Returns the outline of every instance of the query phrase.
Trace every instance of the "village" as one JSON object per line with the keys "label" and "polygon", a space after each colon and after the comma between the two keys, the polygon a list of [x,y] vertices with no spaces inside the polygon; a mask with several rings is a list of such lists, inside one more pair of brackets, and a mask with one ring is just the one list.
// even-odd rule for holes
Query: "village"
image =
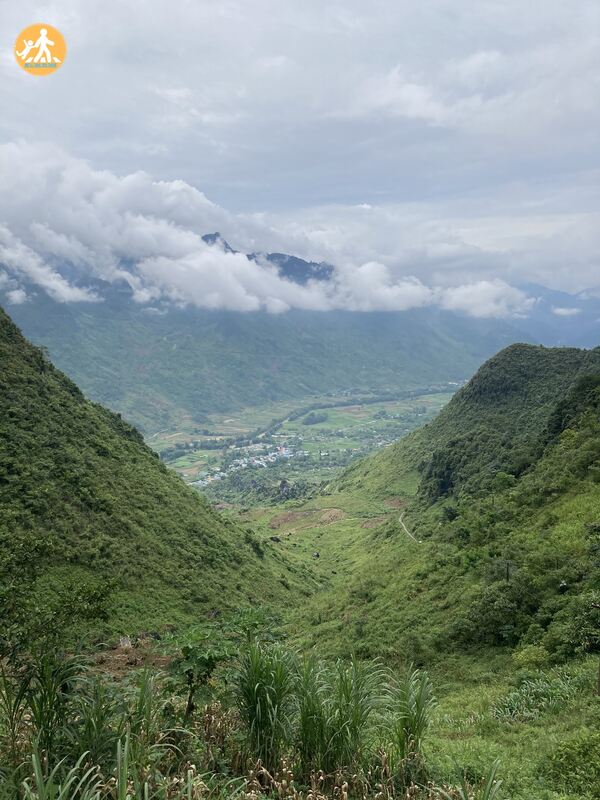
{"label": "village", "polygon": [[269,450],[269,445],[263,444],[252,444],[245,447],[230,447],[236,451],[243,450],[247,455],[236,457],[226,465],[215,467],[213,471],[205,470],[197,474],[199,479],[192,481],[192,485],[198,488],[202,488],[216,481],[220,481],[238,471],[251,468],[255,469],[266,468],[279,462],[297,457],[307,457],[311,454],[307,451],[299,450],[295,451],[284,445],[280,446],[273,450]]}
{"label": "village", "polygon": [[330,397],[317,398],[303,407],[286,406],[250,409],[235,416],[214,417],[205,428],[192,430],[189,436],[164,433],[161,441],[154,442],[163,461],[176,470],[187,483],[208,496],[213,502],[264,501],[271,497],[281,500],[281,485],[288,496],[309,492],[313,488],[332,479],[335,474],[356,459],[389,445],[435,416],[457,388],[453,383],[429,387],[420,391],[407,391],[403,397],[377,396],[355,398],[339,397],[337,403]]}

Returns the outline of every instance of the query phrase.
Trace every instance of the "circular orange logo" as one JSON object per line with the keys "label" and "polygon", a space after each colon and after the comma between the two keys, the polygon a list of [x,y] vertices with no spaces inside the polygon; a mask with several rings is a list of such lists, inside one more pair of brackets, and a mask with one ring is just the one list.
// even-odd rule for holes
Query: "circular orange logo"
{"label": "circular orange logo", "polygon": [[15,43],[15,57],[20,67],[31,74],[36,75],[46,75],[55,71],[63,65],[66,55],[66,44],[64,38],[58,29],[47,23],[36,23],[23,29],[18,36]]}

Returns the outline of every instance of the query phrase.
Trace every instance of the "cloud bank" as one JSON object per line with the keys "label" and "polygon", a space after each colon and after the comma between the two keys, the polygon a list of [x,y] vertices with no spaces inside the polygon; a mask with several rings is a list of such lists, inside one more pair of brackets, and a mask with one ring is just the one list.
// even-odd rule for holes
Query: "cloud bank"
{"label": "cloud bank", "polygon": [[[201,240],[204,233],[220,230],[233,234],[235,246],[264,251],[285,244],[293,250],[318,250],[318,240],[324,229],[253,215],[234,214],[211,202],[202,192],[182,181],[156,181],[143,171],[119,177],[110,172],[92,169],[85,161],[70,156],[55,147],[16,143],[0,146],[0,172],[5,190],[0,197],[0,264],[9,303],[25,302],[29,291],[43,291],[59,302],[97,302],[102,300],[98,282],[126,282],[132,289],[134,302],[153,305],[160,301],[203,308],[280,313],[290,309],[374,311],[400,311],[432,305],[480,317],[505,317],[526,313],[532,301],[525,293],[496,278],[448,285],[429,283],[405,270],[415,258],[414,244],[397,257],[394,267],[376,260],[354,262],[347,258],[342,241],[322,244],[321,255],[340,257],[331,281],[310,281],[304,286],[283,278],[264,258],[249,260],[243,252],[231,252]],[[442,263],[452,264],[465,255],[457,244],[441,245],[433,240],[420,245],[419,260],[431,263],[439,273]]]}
{"label": "cloud bank", "polygon": [[[18,69],[8,45],[0,54],[0,144],[4,143],[0,208],[0,247],[15,291],[24,280],[64,302],[97,300],[96,279],[129,281],[140,303],[144,297],[233,308],[407,308],[432,304],[476,315],[524,314],[536,284],[570,292],[599,289],[600,277],[600,4],[595,0],[547,0],[542,7],[520,1],[432,0],[419,4],[406,0],[285,0],[221,0],[217,3],[155,0],[150,4],[73,0],[50,3],[25,1],[3,4],[3,27],[9,40],[29,21],[45,17],[66,35],[69,59],[57,75],[39,82]],[[270,268],[208,251],[199,241],[201,234],[218,230],[242,252],[280,251],[336,265],[335,286],[290,287]]]}

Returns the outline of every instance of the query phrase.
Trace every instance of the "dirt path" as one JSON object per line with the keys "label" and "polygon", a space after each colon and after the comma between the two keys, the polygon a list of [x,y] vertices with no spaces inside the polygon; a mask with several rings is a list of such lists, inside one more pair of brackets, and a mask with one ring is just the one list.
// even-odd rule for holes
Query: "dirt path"
{"label": "dirt path", "polygon": [[417,540],[414,536],[408,529],[403,520],[403,518],[406,512],[402,512],[402,513],[399,518],[399,521],[406,534],[414,541],[419,544],[422,543],[422,540]]}

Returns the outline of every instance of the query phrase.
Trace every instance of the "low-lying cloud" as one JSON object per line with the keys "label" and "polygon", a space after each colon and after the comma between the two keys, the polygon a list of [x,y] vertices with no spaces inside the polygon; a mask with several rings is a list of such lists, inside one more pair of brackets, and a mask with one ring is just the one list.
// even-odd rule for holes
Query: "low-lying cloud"
{"label": "low-lying cloud", "polygon": [[[202,192],[182,181],[157,181],[143,171],[121,177],[98,169],[53,147],[16,143],[0,146],[0,171],[5,189],[0,198],[0,268],[8,303],[26,302],[28,292],[45,292],[58,302],[101,302],[100,282],[127,282],[137,303],[155,307],[162,302],[206,308],[279,313],[292,309],[375,311],[402,311],[431,305],[477,317],[506,317],[526,314],[534,302],[526,293],[492,274],[474,278],[494,265],[494,257],[452,235],[444,235],[440,226],[406,223],[406,231],[396,229],[396,240],[405,244],[387,254],[378,252],[368,231],[368,216],[372,211],[381,218],[386,214],[366,206],[352,211],[336,222],[336,213],[323,213],[323,221],[234,214],[211,202]],[[332,279],[299,285],[280,276],[276,268],[263,259],[249,260],[246,255],[203,242],[202,235],[219,229],[243,252],[277,250],[331,261],[336,266]],[[363,261],[350,259],[351,246],[354,214],[362,218],[365,242],[355,250],[368,257]],[[386,222],[388,229],[394,225],[394,217]],[[382,242],[391,241],[388,231]]]}

